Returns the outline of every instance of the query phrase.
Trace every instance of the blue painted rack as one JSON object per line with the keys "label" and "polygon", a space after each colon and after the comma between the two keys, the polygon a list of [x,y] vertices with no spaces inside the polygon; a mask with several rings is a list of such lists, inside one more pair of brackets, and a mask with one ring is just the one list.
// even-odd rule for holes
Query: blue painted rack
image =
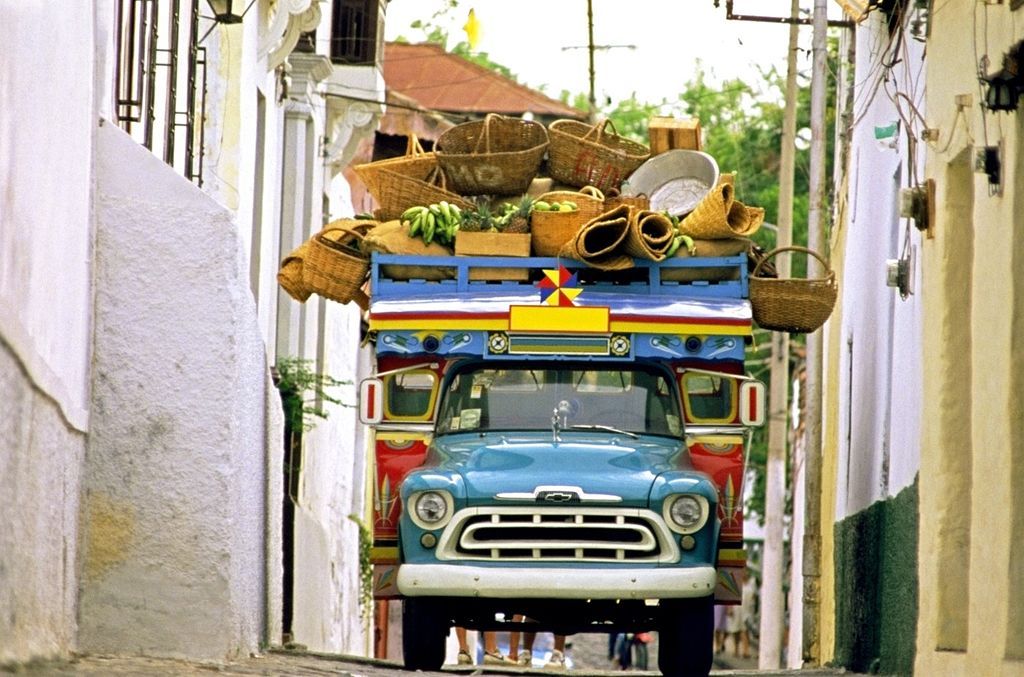
{"label": "blue painted rack", "polygon": [[[502,291],[534,286],[543,276],[543,271],[555,269],[560,265],[578,274],[580,284],[591,293],[608,292],[647,295],[703,298],[748,299],[747,256],[674,258],[663,262],[635,259],[635,268],[622,271],[599,271],[577,260],[547,257],[456,256],[415,256],[373,253],[371,261],[371,295],[374,300],[394,300],[471,292]],[[449,270],[451,279],[432,281],[421,279],[397,279],[384,275],[383,266],[414,266]],[[479,267],[528,269],[529,281],[484,281],[470,280],[470,269]],[[719,278],[680,282],[663,280],[661,271],[686,268],[718,271],[710,277]]]}

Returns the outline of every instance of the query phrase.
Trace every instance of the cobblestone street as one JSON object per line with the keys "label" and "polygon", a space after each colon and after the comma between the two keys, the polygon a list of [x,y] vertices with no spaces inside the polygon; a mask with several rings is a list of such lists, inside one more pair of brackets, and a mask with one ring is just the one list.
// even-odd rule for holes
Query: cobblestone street
{"label": "cobblestone street", "polygon": [[[476,675],[567,674],[563,671],[517,668],[500,668],[477,666],[447,666],[439,673],[410,673],[394,662],[348,656],[273,650],[261,655],[228,662],[197,662],[145,657],[96,655],[80,656],[67,661],[38,662],[0,666],[0,673],[51,677],[74,676],[99,676],[166,677],[184,675],[220,674],[228,677],[252,675],[299,676],[337,675],[355,677],[383,677],[395,675]],[[738,659],[735,663],[726,658],[716,662],[716,669],[711,673],[720,677],[770,676],[829,677],[836,675],[857,676],[841,670],[801,670],[757,671],[755,661]],[[569,673],[582,677],[613,677],[624,673],[595,665],[579,665]],[[585,635],[584,646],[597,640],[606,641],[603,635]],[[656,670],[628,672],[633,675],[660,675]],[[652,652],[652,669],[656,659]]]}

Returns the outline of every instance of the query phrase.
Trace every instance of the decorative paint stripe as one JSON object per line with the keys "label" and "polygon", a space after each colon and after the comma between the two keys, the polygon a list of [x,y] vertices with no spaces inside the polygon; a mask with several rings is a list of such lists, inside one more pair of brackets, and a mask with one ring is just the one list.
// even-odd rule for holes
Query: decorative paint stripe
{"label": "decorative paint stripe", "polygon": [[428,432],[421,433],[417,432],[391,432],[378,429],[375,435],[375,439],[379,441],[394,442],[402,443],[427,440],[432,434]]}
{"label": "decorative paint stripe", "polygon": [[397,546],[391,547],[379,547],[375,546],[371,548],[370,557],[370,561],[376,563],[394,563],[398,561],[398,550]]}
{"label": "decorative paint stripe", "polygon": [[717,335],[742,336],[750,335],[752,331],[750,322],[744,320],[734,321],[730,320],[674,319],[667,319],[656,322],[627,320],[612,318],[611,323],[612,331],[643,333],[711,334]]}
{"label": "decorative paint stripe", "polygon": [[720,549],[718,552],[717,564],[721,566],[743,566],[746,561],[746,551],[743,549]]}
{"label": "decorative paint stripe", "polygon": [[[627,333],[665,333],[715,335],[726,336],[746,336],[752,333],[751,322],[747,320],[732,321],[728,320],[696,319],[663,320],[658,322],[611,319],[607,329],[601,329],[600,334],[608,331]],[[508,331],[509,321],[507,316],[500,314],[485,317],[475,316],[459,317],[439,315],[428,315],[419,320],[403,314],[394,315],[371,315],[369,325],[371,330],[457,330]],[[569,331],[562,327],[557,331]],[[536,331],[550,331],[551,328]]]}

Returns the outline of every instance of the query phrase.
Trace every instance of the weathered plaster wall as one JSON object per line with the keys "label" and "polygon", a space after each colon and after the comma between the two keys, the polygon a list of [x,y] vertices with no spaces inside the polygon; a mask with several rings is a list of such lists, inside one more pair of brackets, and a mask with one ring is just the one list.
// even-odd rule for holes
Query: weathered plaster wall
{"label": "weathered plaster wall", "polygon": [[[933,14],[930,28],[928,104],[930,124],[939,130],[943,144],[930,149],[928,172],[937,182],[935,239],[925,243],[923,264],[925,297],[931,328],[923,342],[925,363],[935,367],[926,373],[921,479],[920,588],[921,609],[918,630],[915,675],[1024,675],[1020,641],[1024,596],[1021,591],[1020,538],[1024,501],[1020,445],[1022,392],[1019,373],[1024,280],[1019,272],[1024,188],[1021,171],[1022,121],[1020,109],[1007,113],[988,112],[979,106],[978,62],[986,56],[990,73],[999,68],[1003,55],[1024,37],[1024,9],[955,0]],[[986,176],[973,170],[974,149],[985,144],[1002,147],[1002,191],[991,190]],[[957,96],[969,95],[972,106],[958,107]]]}
{"label": "weathered plaster wall", "polygon": [[[93,128],[93,3],[80,1],[55,12],[46,3],[5,3],[0,13],[0,263],[0,664],[64,656],[76,649],[76,604],[78,581],[78,508],[82,459],[89,427],[88,408],[92,321],[91,280],[92,225],[91,204]],[[39,48],[60,43],[64,49]]]}
{"label": "weathered plaster wall", "polygon": [[267,363],[242,262],[238,235],[229,213],[112,125],[106,124],[97,133],[96,335],[91,432],[87,453],[82,521],[85,532],[80,644],[87,651],[129,651],[162,655],[219,658],[256,650],[265,632],[268,603],[266,546],[274,508],[266,503],[267,471],[281,465],[266,457],[274,419],[267,411]]}
{"label": "weathered plaster wall", "polygon": [[36,657],[60,657],[75,649],[75,620],[78,580],[78,504],[85,436],[68,424],[54,400],[33,383],[23,364],[4,339],[0,324],[0,495],[4,507],[0,511],[0,666],[9,662],[24,662]]}
{"label": "weathered plaster wall", "polygon": [[917,595],[917,566],[918,498],[917,485],[913,484],[890,500],[879,501],[837,524],[835,537],[836,579],[836,633],[834,663],[861,673],[910,675],[913,671],[918,604]]}
{"label": "weathered plaster wall", "polygon": [[362,623],[359,596],[359,542],[357,525],[349,516],[364,520],[366,461],[365,429],[357,421],[357,382],[364,372],[366,355],[359,347],[360,317],[355,308],[330,302],[324,306],[325,324],[323,372],[349,384],[332,390],[332,394],[348,406],[327,404],[328,418],[317,422],[316,428],[304,437],[309,452],[305,457],[296,517],[295,544],[296,570],[304,573],[296,576],[293,627],[296,640],[314,649],[359,654],[368,653],[368,634]]}

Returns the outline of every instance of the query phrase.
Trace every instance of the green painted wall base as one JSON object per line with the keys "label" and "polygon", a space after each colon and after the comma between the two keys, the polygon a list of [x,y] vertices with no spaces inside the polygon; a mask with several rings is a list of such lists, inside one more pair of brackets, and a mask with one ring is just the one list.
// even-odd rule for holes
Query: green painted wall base
{"label": "green painted wall base", "polygon": [[835,528],[836,630],[834,664],[858,672],[909,675],[913,672],[918,605],[917,593],[918,585],[917,549],[918,545],[918,479],[892,499],[881,501],[837,523]]}

